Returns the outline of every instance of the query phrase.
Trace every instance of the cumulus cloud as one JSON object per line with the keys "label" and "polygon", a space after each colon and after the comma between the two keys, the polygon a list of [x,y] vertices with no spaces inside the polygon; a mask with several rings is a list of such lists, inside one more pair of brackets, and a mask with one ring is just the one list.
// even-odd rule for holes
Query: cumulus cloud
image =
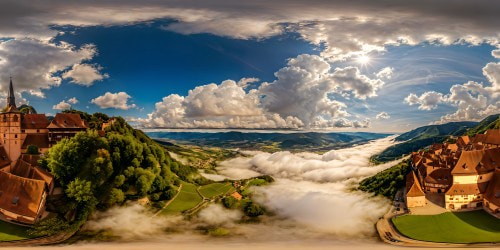
{"label": "cumulus cloud", "polygon": [[73,104],[75,104],[79,102],[77,98],[75,97],[71,97],[73,98],[68,99],[68,103]]}
{"label": "cumulus cloud", "polygon": [[417,109],[424,110],[429,110],[436,109],[438,104],[442,102],[443,102],[443,94],[433,91],[429,91],[424,93],[420,96],[416,96],[418,95],[412,93],[405,98],[403,101],[411,106],[414,105],[419,105]]}
{"label": "cumulus cloud", "polygon": [[232,179],[247,178],[259,175],[266,174],[273,176],[277,182],[265,187],[258,187],[254,189],[254,197],[267,208],[274,212],[278,218],[284,218],[305,227],[306,231],[312,231],[347,236],[364,237],[373,233],[373,223],[386,211],[388,204],[383,198],[370,198],[369,194],[350,190],[360,179],[374,174],[395,164],[395,162],[374,166],[370,165],[369,158],[394,143],[392,136],[355,147],[330,151],[322,155],[307,152],[299,153],[282,152],[272,153],[257,153],[250,157],[230,159],[221,163],[217,169],[219,173]]}
{"label": "cumulus cloud", "polygon": [[492,56],[496,58],[500,58],[500,49],[497,49],[492,51]]}
{"label": "cumulus cloud", "polygon": [[372,79],[360,73],[359,68],[349,67],[332,69],[329,63],[319,56],[303,54],[289,60],[286,66],[275,73],[277,80],[263,83],[257,88],[246,90],[248,84],[259,80],[254,78],[245,78],[237,82],[230,80],[224,81],[220,84],[210,84],[199,86],[189,91],[187,97],[173,94],[163,98],[161,102],[156,103],[154,112],[150,114],[147,119],[139,120],[144,126],[159,127],[190,128],[194,127],[213,128],[314,128],[353,127],[357,128],[368,127],[370,123],[369,119],[361,120],[346,120],[350,114],[345,110],[346,106],[343,102],[334,99],[330,94],[351,95],[358,99],[373,97],[384,82],[378,79]]}
{"label": "cumulus cloud", "polygon": [[67,102],[64,100],[61,101],[61,102],[55,105],[53,105],[52,109],[61,110],[67,110],[71,108],[71,104]]}
{"label": "cumulus cloud", "polygon": [[376,115],[376,119],[379,120],[385,120],[390,118],[390,115],[386,112],[380,112],[380,113]]}
{"label": "cumulus cloud", "polygon": [[389,79],[391,78],[393,74],[394,68],[390,67],[386,67],[384,68],[375,74],[379,78]]}
{"label": "cumulus cloud", "polygon": [[[61,85],[62,78],[56,74],[71,66],[92,58],[96,53],[96,48],[92,45],[85,45],[79,48],[63,42],[59,44],[33,39],[21,39],[17,40],[11,40],[0,42],[0,79],[7,79],[11,73],[15,84],[17,92],[27,92],[33,95],[44,97],[42,90]],[[0,85],[0,91],[5,92],[7,85]]]}
{"label": "cumulus cloud", "polygon": [[135,108],[137,106],[134,104],[128,104],[129,98],[131,98],[132,97],[125,92],[119,92],[115,93],[107,92],[103,95],[97,97],[91,100],[91,102],[104,109],[111,108],[119,109],[123,110],[127,110],[131,108]]}
{"label": "cumulus cloud", "polygon": [[480,120],[489,115],[498,113],[500,109],[500,63],[494,63],[492,62],[483,67],[483,73],[490,83],[489,85],[472,81],[462,84],[456,84],[451,87],[449,93],[445,95],[434,91],[430,91],[423,93],[420,97],[412,93],[405,98],[405,103],[412,105],[419,105],[419,110],[431,110],[436,108],[441,103],[453,106],[457,108],[455,112],[444,115],[439,120],[433,123],[443,123],[455,121],[463,121],[465,120],[476,121]]}
{"label": "cumulus cloud", "polygon": [[62,78],[67,79],[71,79],[71,82],[74,83],[85,86],[91,86],[96,81],[100,81],[105,78],[110,77],[106,74],[102,74],[99,72],[102,68],[99,66],[87,64],[76,64],[72,66],[71,70],[67,71],[63,73]]}

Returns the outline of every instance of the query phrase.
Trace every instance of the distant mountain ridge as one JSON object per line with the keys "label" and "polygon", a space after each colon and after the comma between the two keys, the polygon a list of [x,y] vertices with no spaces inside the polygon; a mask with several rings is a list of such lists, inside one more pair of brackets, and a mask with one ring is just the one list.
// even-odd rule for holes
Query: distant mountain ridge
{"label": "distant mountain ridge", "polygon": [[423,139],[438,136],[461,135],[467,132],[467,130],[479,124],[478,122],[450,122],[450,123],[435,125],[430,125],[417,128],[408,132],[404,133],[394,139],[397,141],[404,141],[416,139]]}
{"label": "distant mountain ridge", "polygon": [[387,162],[396,159],[412,152],[421,149],[434,143],[442,143],[450,136],[459,136],[465,134],[468,130],[473,128],[479,124],[478,122],[452,122],[444,124],[423,126],[402,134],[394,139],[397,141],[403,141],[402,143],[389,147],[379,154],[372,157],[372,161],[377,162]]}
{"label": "distant mountain ridge", "polygon": [[234,131],[209,133],[205,132],[172,132],[145,132],[152,138],[163,141],[175,141],[180,143],[193,144],[201,146],[229,148],[236,148],[267,151],[272,152],[283,150],[300,151],[309,151],[314,150],[319,151],[323,151],[350,146],[356,144],[365,143],[371,140],[378,139],[385,137],[391,134],[384,134],[360,132],[346,133],[339,132],[331,133],[306,132],[288,133],[268,132],[264,133],[252,132],[238,132]]}
{"label": "distant mountain ridge", "polygon": [[495,114],[497,115],[493,115],[489,116],[481,121],[478,125],[464,133],[470,136],[471,136],[484,133],[486,130],[491,129],[500,129],[500,114]]}
{"label": "distant mountain ridge", "polygon": [[444,124],[423,126],[402,134],[394,139],[397,141],[405,141],[401,143],[388,148],[378,155],[372,157],[373,162],[385,162],[393,160],[410,153],[421,149],[434,143],[441,143],[448,139],[451,136],[473,135],[483,133],[489,129],[500,129],[500,114],[495,115],[491,115],[479,122],[453,122]]}

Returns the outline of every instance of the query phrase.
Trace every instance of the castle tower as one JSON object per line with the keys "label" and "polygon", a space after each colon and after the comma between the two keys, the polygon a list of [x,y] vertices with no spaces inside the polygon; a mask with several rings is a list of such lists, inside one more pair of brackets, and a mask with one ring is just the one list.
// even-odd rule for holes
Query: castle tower
{"label": "castle tower", "polygon": [[22,121],[21,112],[17,108],[15,102],[14,92],[13,88],[12,79],[10,79],[9,91],[7,99],[7,106],[4,112],[0,113],[0,141],[7,153],[11,161],[16,161],[21,154],[21,148],[22,144],[21,137],[21,119]]}

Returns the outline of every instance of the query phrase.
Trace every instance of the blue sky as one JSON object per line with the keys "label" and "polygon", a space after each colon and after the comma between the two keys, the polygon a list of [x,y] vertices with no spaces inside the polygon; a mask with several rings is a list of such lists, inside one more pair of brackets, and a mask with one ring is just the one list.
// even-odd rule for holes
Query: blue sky
{"label": "blue sky", "polygon": [[[111,1],[66,3],[58,0],[49,16],[43,4],[30,8],[15,1],[2,4],[20,15],[5,13],[0,21],[0,64],[1,90],[5,91],[9,74],[13,76],[19,103],[31,103],[39,112],[53,114],[70,107],[90,112],[101,112],[125,117],[138,126],[176,128],[229,128],[358,130],[369,131],[403,131],[427,124],[466,120],[480,120],[488,115],[500,112],[500,73],[497,17],[485,1],[469,6],[467,2],[451,11],[444,3],[434,5],[433,12],[411,1],[397,6],[397,12],[363,1],[348,4],[336,1],[315,1],[309,4],[302,1],[287,4],[256,1],[248,4],[228,3],[224,0],[201,4],[189,1],[165,3],[123,1],[119,7]],[[470,10],[469,16],[460,14]],[[475,9],[481,16],[471,13]]]}

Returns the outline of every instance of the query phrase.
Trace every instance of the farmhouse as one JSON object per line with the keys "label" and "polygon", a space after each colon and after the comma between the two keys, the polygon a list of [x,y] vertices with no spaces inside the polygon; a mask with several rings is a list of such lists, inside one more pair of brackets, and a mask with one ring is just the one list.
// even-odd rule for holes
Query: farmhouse
{"label": "farmhouse", "polygon": [[39,154],[28,154],[28,148],[37,148],[41,154],[46,153],[48,149],[63,138],[72,137],[78,132],[86,130],[89,126],[76,114],[57,114],[51,122],[45,114],[23,113],[16,107],[13,86],[11,78],[5,111],[0,113],[0,219],[5,221],[30,225],[47,215],[45,211],[45,203],[47,196],[51,195],[54,189],[54,178],[49,172],[38,166]]}
{"label": "farmhouse", "polygon": [[[425,195],[433,194],[441,196],[444,201],[442,205],[450,211],[484,209],[492,213],[500,215],[500,130],[488,130],[483,134],[478,134],[472,137],[466,136],[458,137],[455,143],[434,144],[427,149],[412,153],[411,160],[412,171],[407,175],[407,195],[406,199],[408,207],[424,206],[425,202],[420,202],[422,195],[416,191],[419,187]],[[414,180],[415,184],[409,186],[409,180]]]}

